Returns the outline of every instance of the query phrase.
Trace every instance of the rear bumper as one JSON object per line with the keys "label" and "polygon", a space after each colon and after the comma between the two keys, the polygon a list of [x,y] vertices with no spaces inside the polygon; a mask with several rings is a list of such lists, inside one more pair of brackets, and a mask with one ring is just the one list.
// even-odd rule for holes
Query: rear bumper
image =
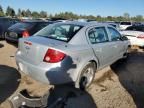
{"label": "rear bumper", "polygon": [[74,82],[70,76],[72,76],[68,73],[69,72],[65,70],[65,67],[61,67],[61,63],[55,64],[43,63],[45,62],[39,63],[41,64],[35,65],[31,64],[25,61],[20,57],[19,58],[18,54],[16,54],[16,61],[18,68],[20,72],[25,72],[23,73],[27,74],[34,79],[41,82],[52,85],[63,84],[67,83]]}

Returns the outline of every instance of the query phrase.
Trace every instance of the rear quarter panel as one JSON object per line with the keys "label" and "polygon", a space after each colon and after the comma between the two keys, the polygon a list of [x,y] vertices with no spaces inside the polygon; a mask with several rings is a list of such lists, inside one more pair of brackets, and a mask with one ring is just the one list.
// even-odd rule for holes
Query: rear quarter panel
{"label": "rear quarter panel", "polygon": [[[65,63],[70,65],[73,67],[69,67],[71,68],[66,71],[70,74],[70,77],[74,80],[72,81],[76,81],[78,77],[81,73],[82,69],[86,66],[87,63],[89,63],[89,61],[93,60],[97,61],[97,59],[96,59],[91,47],[87,44],[85,45],[68,45],[62,48],[63,47],[57,48],[65,52],[68,57],[69,57],[69,61],[65,61],[68,63]],[[70,64],[68,62],[72,62]]]}
{"label": "rear quarter panel", "polygon": [[71,69],[67,72],[69,72],[71,77],[72,77],[75,82],[79,76],[80,75],[82,70],[89,62],[89,61],[93,60],[97,63],[98,63],[98,59],[96,58],[92,49],[92,48],[88,42],[86,35],[86,31],[87,27],[85,27],[79,31],[71,40],[68,44],[62,47],[63,46],[59,46],[56,48],[60,49],[66,53],[68,57],[69,56],[72,60],[72,63],[75,64],[76,68]]}

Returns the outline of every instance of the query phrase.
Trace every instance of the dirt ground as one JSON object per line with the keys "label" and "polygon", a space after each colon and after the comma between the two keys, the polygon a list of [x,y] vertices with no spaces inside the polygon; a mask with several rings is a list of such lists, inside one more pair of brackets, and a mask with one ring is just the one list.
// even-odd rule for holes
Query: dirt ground
{"label": "dirt ground", "polygon": [[[79,96],[75,96],[69,99],[65,108],[119,108],[144,108],[144,58],[144,54],[142,51],[138,52],[134,51],[130,55],[127,61],[119,61],[115,63],[109,68],[109,67],[102,71],[96,73],[96,77],[93,83],[86,92],[78,90],[79,89],[64,86],[62,87],[53,87],[53,89],[51,89],[49,103],[47,104],[50,104],[54,98],[63,94],[70,90],[76,91],[74,92]],[[42,95],[52,87],[35,81],[30,78],[29,77],[19,73],[17,70],[17,67],[15,63],[15,53],[17,49],[15,46],[7,44],[6,42],[2,41],[0,41],[0,108],[10,108],[10,103],[9,105],[8,99],[16,93],[23,89],[27,88],[28,89],[30,94],[39,96]]]}

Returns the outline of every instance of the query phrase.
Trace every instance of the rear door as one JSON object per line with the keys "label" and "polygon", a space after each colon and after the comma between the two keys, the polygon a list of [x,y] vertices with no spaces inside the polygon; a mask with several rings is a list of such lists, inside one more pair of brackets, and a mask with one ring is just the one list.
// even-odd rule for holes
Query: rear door
{"label": "rear door", "polygon": [[111,42],[110,42],[112,46],[114,51],[115,51],[114,58],[116,60],[122,57],[124,53],[126,48],[124,47],[126,47],[125,42],[121,40],[121,35],[117,30],[112,27],[108,27],[108,32],[111,39],[110,38]]}
{"label": "rear door", "polygon": [[89,28],[87,33],[90,43],[91,46],[97,59],[98,59],[100,67],[101,68],[108,65],[112,63],[114,54],[115,54],[115,51],[114,51],[112,46],[110,42],[109,43],[109,38],[105,27],[103,26],[101,27],[95,27]]}

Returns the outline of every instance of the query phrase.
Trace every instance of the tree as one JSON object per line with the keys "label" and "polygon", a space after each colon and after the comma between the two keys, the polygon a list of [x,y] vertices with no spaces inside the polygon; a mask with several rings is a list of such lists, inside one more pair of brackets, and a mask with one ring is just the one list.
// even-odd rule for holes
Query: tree
{"label": "tree", "polygon": [[11,11],[10,16],[14,17],[15,15],[15,10],[11,8]]}
{"label": "tree", "polygon": [[136,17],[136,21],[141,22],[143,21],[143,16],[141,15],[137,15]]}
{"label": "tree", "polygon": [[17,15],[19,17],[23,16],[21,14],[21,9],[19,7]]}
{"label": "tree", "polygon": [[28,8],[25,12],[26,17],[31,17],[31,12]]}
{"label": "tree", "polygon": [[53,15],[51,14],[50,13],[49,18],[53,18]]}
{"label": "tree", "polygon": [[39,18],[40,16],[38,12],[34,11],[33,10],[32,15],[34,18]]}
{"label": "tree", "polygon": [[113,21],[113,17],[111,16],[107,16],[107,20],[109,21]]}
{"label": "tree", "polygon": [[10,16],[10,6],[8,6],[6,10],[6,15],[9,16]]}
{"label": "tree", "polygon": [[47,12],[43,11],[40,12],[40,17],[43,18],[47,18]]}
{"label": "tree", "polygon": [[128,13],[124,13],[123,18],[124,16],[125,20],[129,20],[130,18],[130,14]]}
{"label": "tree", "polygon": [[4,16],[4,14],[2,6],[0,4],[0,16]]}
{"label": "tree", "polygon": [[116,21],[120,22],[118,21],[124,21],[125,20],[123,16],[119,16],[116,18]]}
{"label": "tree", "polygon": [[14,17],[15,15],[15,10],[9,6],[8,6],[6,10],[6,14],[7,16],[11,16]]}
{"label": "tree", "polygon": [[21,16],[24,17],[26,17],[26,13],[25,10],[22,10],[21,12]]}
{"label": "tree", "polygon": [[99,15],[97,15],[96,19],[97,21],[101,21],[102,17]]}

